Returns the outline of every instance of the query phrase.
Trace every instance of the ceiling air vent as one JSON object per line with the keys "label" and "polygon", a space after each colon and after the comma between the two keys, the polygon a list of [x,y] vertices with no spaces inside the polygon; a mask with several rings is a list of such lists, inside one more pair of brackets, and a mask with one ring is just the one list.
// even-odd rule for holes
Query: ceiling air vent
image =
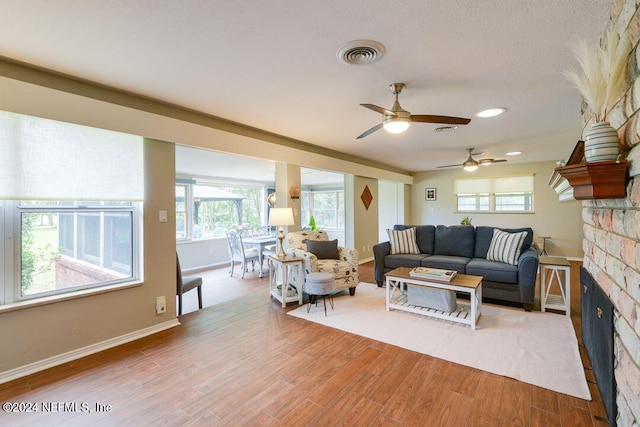
{"label": "ceiling air vent", "polygon": [[384,46],[377,42],[369,40],[356,40],[345,44],[337,53],[337,57],[340,62],[351,65],[366,65],[374,63],[384,55],[385,51]]}
{"label": "ceiling air vent", "polygon": [[434,129],[434,132],[445,132],[452,131],[458,128],[458,126],[454,125],[447,125],[449,126],[444,126],[438,127]]}

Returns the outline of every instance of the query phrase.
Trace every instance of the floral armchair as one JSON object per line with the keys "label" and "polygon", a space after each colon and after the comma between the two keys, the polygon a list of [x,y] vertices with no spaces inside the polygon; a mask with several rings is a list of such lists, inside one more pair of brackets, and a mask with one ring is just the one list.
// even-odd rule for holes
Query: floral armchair
{"label": "floral armchair", "polygon": [[335,274],[335,290],[348,289],[351,296],[355,294],[355,289],[359,282],[358,273],[358,258],[359,254],[356,249],[338,246],[338,259],[320,259],[312,253],[307,251],[307,247],[306,240],[312,240],[329,241],[326,231],[299,231],[288,233],[285,238],[284,243],[285,252],[294,255],[303,259],[303,269],[305,275],[312,272],[329,272]]}

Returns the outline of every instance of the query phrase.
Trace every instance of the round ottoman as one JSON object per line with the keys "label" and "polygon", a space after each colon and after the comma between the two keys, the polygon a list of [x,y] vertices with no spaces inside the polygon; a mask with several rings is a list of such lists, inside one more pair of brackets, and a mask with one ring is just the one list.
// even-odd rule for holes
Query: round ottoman
{"label": "round ottoman", "polygon": [[307,307],[307,312],[309,312],[312,303],[314,299],[317,307],[318,298],[322,298],[324,304],[325,316],[327,315],[326,304],[326,298],[329,297],[330,304],[333,310],[333,299],[332,294],[335,288],[335,281],[333,273],[321,272],[314,272],[306,275],[305,284],[306,291],[310,297],[310,301]]}

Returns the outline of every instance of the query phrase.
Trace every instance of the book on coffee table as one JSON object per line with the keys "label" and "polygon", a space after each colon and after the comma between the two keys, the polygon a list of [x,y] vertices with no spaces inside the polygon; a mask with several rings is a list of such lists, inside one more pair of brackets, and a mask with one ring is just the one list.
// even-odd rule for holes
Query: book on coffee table
{"label": "book on coffee table", "polygon": [[410,276],[420,278],[436,280],[449,282],[456,276],[457,272],[452,270],[438,269],[434,268],[422,267],[415,267],[409,272]]}

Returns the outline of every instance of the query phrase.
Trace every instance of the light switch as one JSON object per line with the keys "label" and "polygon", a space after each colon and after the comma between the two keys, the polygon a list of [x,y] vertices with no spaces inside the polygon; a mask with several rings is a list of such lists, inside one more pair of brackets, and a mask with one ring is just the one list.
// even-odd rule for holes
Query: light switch
{"label": "light switch", "polygon": [[167,212],[166,210],[160,210],[159,213],[159,222],[164,223],[165,223],[168,221]]}

